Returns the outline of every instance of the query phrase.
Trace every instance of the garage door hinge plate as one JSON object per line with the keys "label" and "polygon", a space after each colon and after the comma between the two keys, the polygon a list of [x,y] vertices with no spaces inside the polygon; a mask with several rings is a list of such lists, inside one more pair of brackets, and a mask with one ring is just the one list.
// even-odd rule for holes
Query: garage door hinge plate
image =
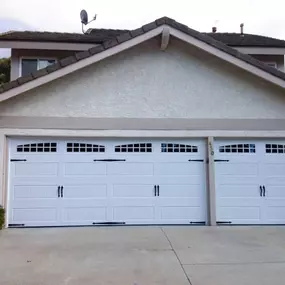
{"label": "garage door hinge plate", "polygon": [[28,161],[25,159],[10,159],[11,162],[15,162],[24,161]]}
{"label": "garage door hinge plate", "polygon": [[216,224],[219,225],[226,224],[230,224],[233,222],[229,221],[217,221]]}
{"label": "garage door hinge plate", "polygon": [[204,162],[204,160],[202,159],[190,159],[187,161],[192,162]]}
{"label": "garage door hinge plate", "polygon": [[229,160],[223,159],[215,159],[214,162],[229,162]]}
{"label": "garage door hinge plate", "polygon": [[8,224],[8,227],[23,227],[26,225],[24,224]]}
{"label": "garage door hinge plate", "polygon": [[97,162],[114,162],[127,161],[124,159],[95,159],[92,161]]}
{"label": "garage door hinge plate", "polygon": [[188,223],[193,224],[198,224],[205,225],[206,224],[205,221],[199,221],[195,222],[191,221]]}
{"label": "garage door hinge plate", "polygon": [[91,224],[96,225],[125,225],[125,222],[94,222]]}

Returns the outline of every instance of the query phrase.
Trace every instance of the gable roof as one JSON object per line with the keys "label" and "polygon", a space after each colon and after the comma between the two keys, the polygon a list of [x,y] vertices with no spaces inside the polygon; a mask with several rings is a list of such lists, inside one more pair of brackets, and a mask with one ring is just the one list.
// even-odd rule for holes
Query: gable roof
{"label": "gable roof", "polygon": [[[267,65],[248,55],[242,53],[208,36],[190,28],[167,17],[164,17],[145,25],[140,28],[119,35],[115,38],[105,41],[101,44],[94,47],[86,51],[80,52],[72,56],[63,59],[52,65],[28,75],[5,84],[0,87],[0,94],[11,90],[43,77],[61,70],[69,66],[71,66],[81,61],[102,53],[107,50],[113,48],[156,29],[165,25],[193,38],[222,53],[233,57],[257,69],[257,72],[251,72],[257,75],[258,71],[264,71],[267,76],[273,76],[273,78],[282,79],[282,84],[278,83],[271,79],[263,75],[259,77],[285,88],[285,73]],[[0,97],[0,101],[4,100],[17,95],[17,94],[5,97]],[[65,72],[62,76],[76,70],[74,67],[73,70]],[[52,80],[57,79],[56,75],[54,75]],[[81,68],[88,65],[86,62],[86,65],[82,64]],[[40,85],[47,82],[41,81]],[[218,52],[212,53],[217,56]],[[154,35],[158,35],[161,31],[160,32]],[[104,58],[103,56],[100,60]]]}
{"label": "gable roof", "polygon": [[[86,34],[76,33],[71,33],[49,32],[45,31],[41,32],[37,31],[11,31],[3,33],[0,33],[0,41],[20,41],[39,42],[43,42],[84,43],[89,43],[100,44],[107,40],[111,39],[124,33],[130,32],[132,30],[112,29],[88,29]],[[264,36],[251,34],[229,33],[202,33],[209,36],[230,46],[251,47],[276,47],[285,48],[285,40],[278,39]]]}

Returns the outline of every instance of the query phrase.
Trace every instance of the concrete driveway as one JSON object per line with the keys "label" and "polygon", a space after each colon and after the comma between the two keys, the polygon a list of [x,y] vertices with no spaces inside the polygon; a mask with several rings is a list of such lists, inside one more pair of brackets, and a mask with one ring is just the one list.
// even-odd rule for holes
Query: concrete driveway
{"label": "concrete driveway", "polygon": [[244,285],[283,284],[285,279],[285,227],[219,227],[215,228],[205,227],[102,227],[94,228],[58,228],[36,229],[8,229],[0,232],[0,285],[7,285],[80,285],[104,285],[110,284],[123,285],[150,285],[155,284],[174,285],[229,285]]}

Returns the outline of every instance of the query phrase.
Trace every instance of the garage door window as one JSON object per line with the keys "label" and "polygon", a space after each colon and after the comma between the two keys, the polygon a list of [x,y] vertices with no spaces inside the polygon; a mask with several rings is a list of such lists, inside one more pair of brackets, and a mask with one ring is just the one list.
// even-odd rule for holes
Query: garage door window
{"label": "garage door window", "polygon": [[164,152],[173,153],[173,152],[177,153],[181,152],[186,153],[184,152],[191,153],[196,153],[198,152],[198,148],[197,146],[181,144],[165,143],[161,143],[161,152]]}
{"label": "garage door window", "polygon": [[119,145],[115,146],[115,152],[127,152],[131,153],[136,152],[136,153],[141,152],[152,152],[152,144],[150,143],[134,143],[136,144],[131,144]]}
{"label": "garage door window", "polygon": [[69,152],[74,152],[76,153],[81,152],[79,153],[86,152],[105,152],[105,146],[101,145],[94,144],[80,143],[74,143],[68,142],[66,146],[66,151]]}
{"label": "garage door window", "polygon": [[44,143],[36,143],[20,145],[17,145],[17,152],[32,152],[36,153],[49,152],[56,152],[57,150],[57,143],[53,142],[48,142]]}
{"label": "garage door window", "polygon": [[235,145],[230,145],[220,146],[219,148],[219,152],[222,153],[255,153],[255,144],[233,144]]}
{"label": "garage door window", "polygon": [[285,153],[285,145],[277,144],[266,144],[265,147],[266,153]]}

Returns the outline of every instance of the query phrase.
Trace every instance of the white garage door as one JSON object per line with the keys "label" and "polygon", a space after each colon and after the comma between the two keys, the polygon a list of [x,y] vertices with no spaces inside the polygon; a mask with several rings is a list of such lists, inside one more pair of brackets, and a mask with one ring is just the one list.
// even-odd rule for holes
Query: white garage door
{"label": "white garage door", "polygon": [[169,140],[112,140],[107,141],[65,140],[10,140],[10,172],[8,204],[9,204],[8,219],[10,226],[43,226],[86,225],[111,223],[128,224],[184,224],[205,222],[206,215],[205,180],[205,143],[201,140],[181,140],[177,141]]}
{"label": "white garage door", "polygon": [[217,221],[221,223],[246,224],[285,224],[285,141],[246,140],[240,141],[234,140],[228,140],[224,141],[217,141],[215,149],[216,185]]}

